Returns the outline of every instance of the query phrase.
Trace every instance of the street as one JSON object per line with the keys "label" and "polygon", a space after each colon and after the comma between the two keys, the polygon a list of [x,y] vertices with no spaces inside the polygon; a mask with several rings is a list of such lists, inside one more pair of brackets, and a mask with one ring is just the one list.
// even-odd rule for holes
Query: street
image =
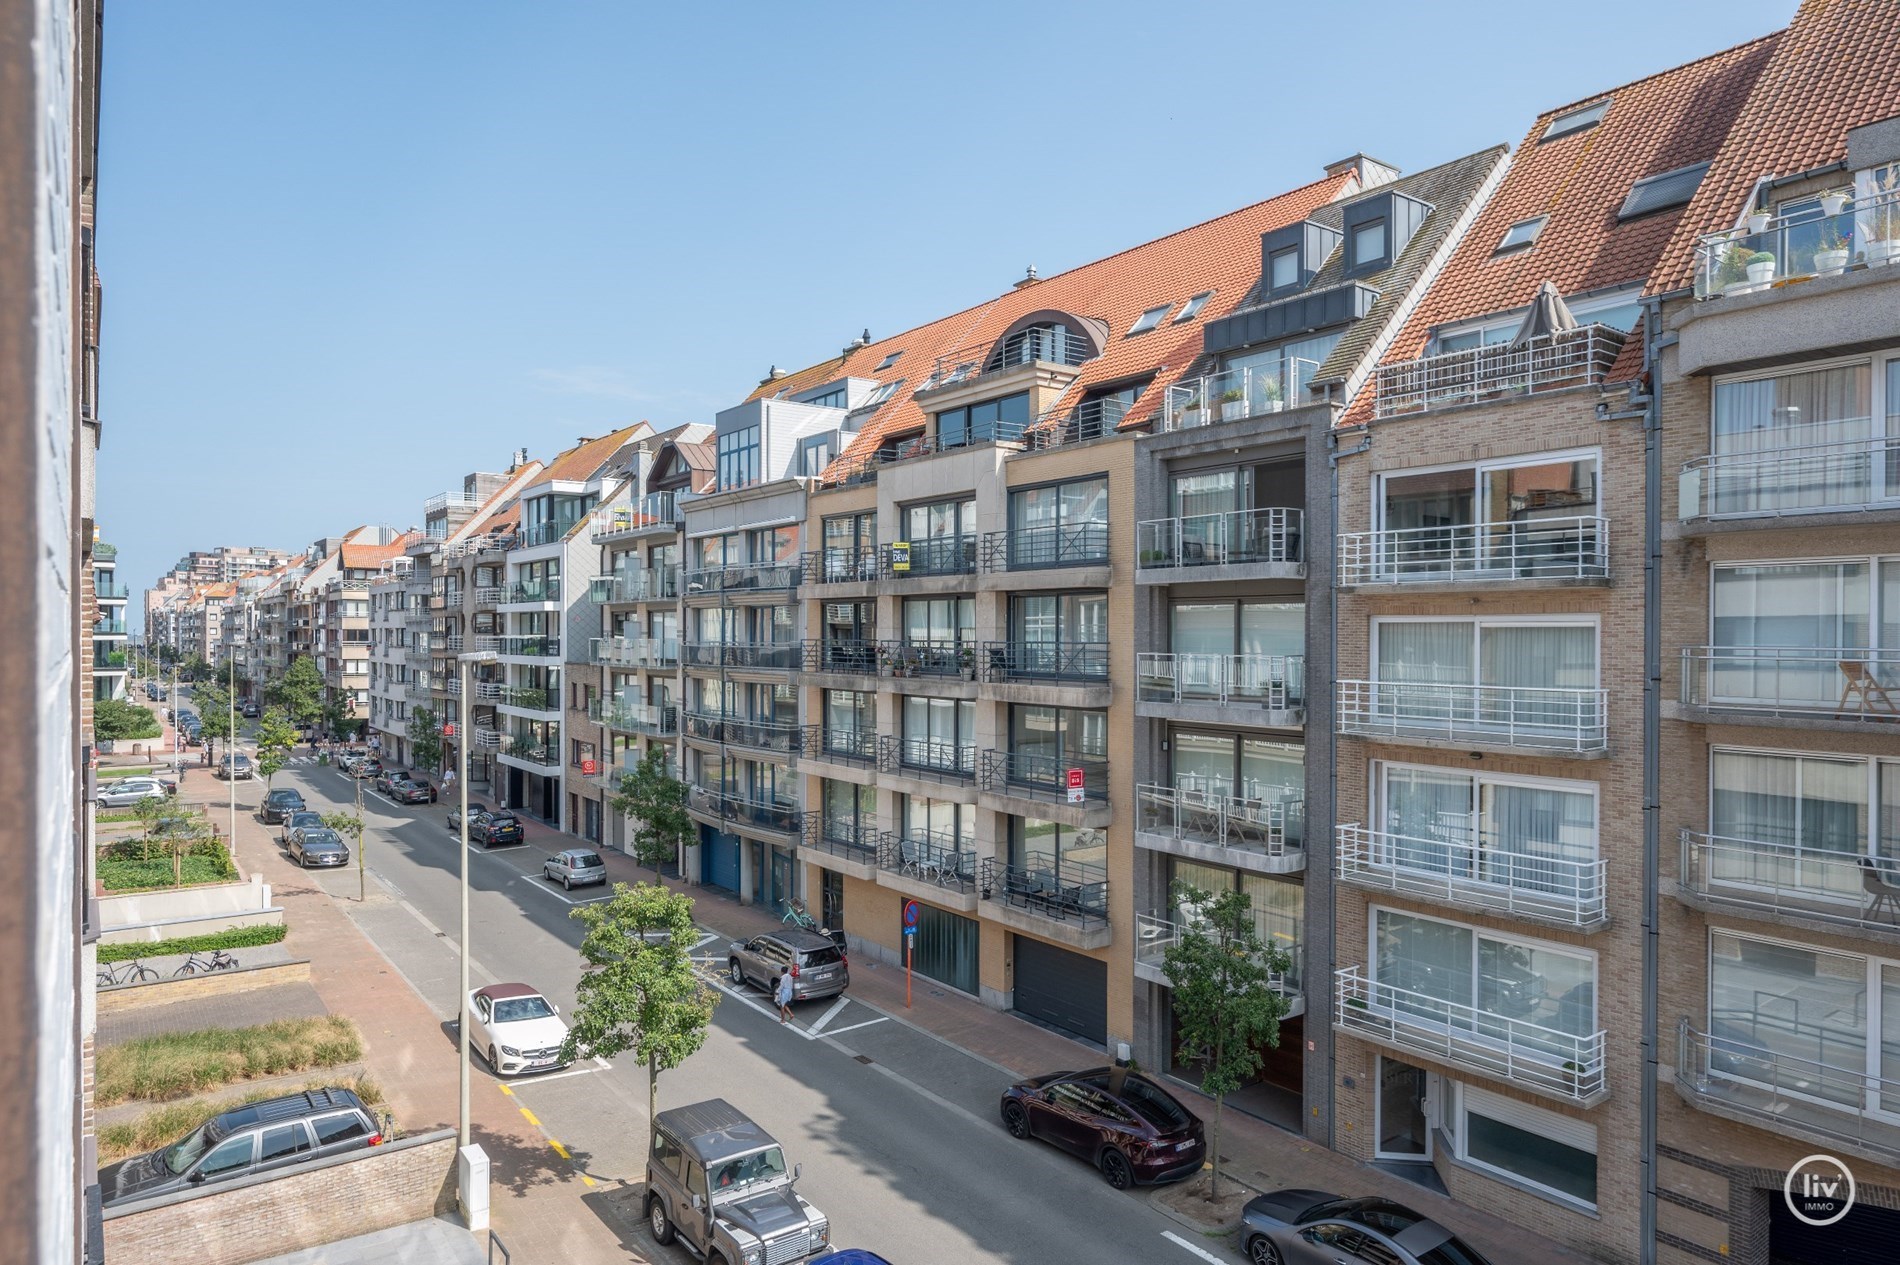
{"label": "street", "polygon": [[[997,1102],[1011,1074],[854,999],[801,1004],[794,1026],[781,1026],[765,995],[724,984],[725,941],[707,936],[696,953],[723,996],[706,1046],[680,1069],[661,1075],[661,1109],[715,1096],[727,1098],[777,1137],[804,1173],[798,1189],[830,1217],[836,1245],[869,1247],[901,1265],[972,1262],[1232,1259],[1182,1241],[1193,1236],[1137,1195],[1116,1193],[1087,1165],[1039,1143],[1013,1141],[997,1121]],[[355,869],[311,872],[310,880],[330,891],[417,991],[446,1019],[457,1011],[458,840],[445,826],[450,805],[400,807],[364,786],[369,883],[392,896],[357,906]],[[587,1210],[625,1206],[619,1232],[638,1207],[590,1196],[643,1180],[647,1088],[644,1068],[628,1056],[609,1066],[586,1060],[563,1072],[501,1083],[477,1057],[472,1094],[506,1094],[579,1173]],[[470,903],[475,984],[519,980],[543,991],[566,1012],[574,1005],[580,927],[568,917],[574,905],[603,898],[598,888],[567,893],[538,876],[545,852],[533,844],[491,852],[473,848]],[[355,787],[334,767],[298,762],[276,776],[275,786],[296,786],[319,812],[354,807]],[[692,1260],[685,1247],[655,1248],[642,1228],[628,1236],[656,1260]],[[498,1214],[509,1193],[495,1190]]]}

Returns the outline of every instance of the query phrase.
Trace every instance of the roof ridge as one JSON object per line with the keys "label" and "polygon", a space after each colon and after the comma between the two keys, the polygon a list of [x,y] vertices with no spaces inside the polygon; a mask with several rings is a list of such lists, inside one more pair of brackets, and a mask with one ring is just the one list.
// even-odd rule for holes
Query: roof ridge
{"label": "roof ridge", "polygon": [[1616,85],[1602,89],[1540,113],[1533,121],[1532,134],[1538,131],[1536,124],[1548,118],[1644,84],[1709,62],[1727,57],[1767,41],[1774,40],[1787,33],[1790,27],[1784,26],[1775,30],[1742,42]]}

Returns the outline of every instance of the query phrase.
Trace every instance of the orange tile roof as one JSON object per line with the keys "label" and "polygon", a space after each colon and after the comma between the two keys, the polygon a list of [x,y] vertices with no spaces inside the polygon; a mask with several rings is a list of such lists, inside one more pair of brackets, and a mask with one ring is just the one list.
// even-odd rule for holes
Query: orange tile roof
{"label": "orange tile roof", "polygon": [[559,481],[582,482],[596,475],[618,449],[646,423],[642,422],[615,431],[605,436],[584,440],[550,460],[540,476],[540,481]]}
{"label": "orange tile roof", "polygon": [[[975,356],[1019,319],[1046,309],[1102,321],[1107,327],[1105,353],[1086,363],[1064,398],[1064,407],[1077,402],[1089,387],[1154,373],[1154,383],[1124,421],[1131,425],[1147,421],[1164,399],[1163,386],[1189,369],[1201,352],[1204,323],[1231,312],[1246,299],[1260,271],[1260,235],[1301,220],[1317,208],[1357,188],[1356,175],[1346,169],[1284,194],[1019,288],[930,323],[854,349],[840,357],[759,386],[748,399],[796,393],[847,376],[888,382],[901,379],[904,385],[866,419],[833,470],[877,449],[888,438],[923,429],[928,418],[913,396],[934,371],[938,357]],[[1131,337],[1126,332],[1144,310],[1167,303],[1172,309],[1159,328]],[[1193,320],[1177,324],[1172,316],[1187,299],[1205,290],[1214,295]],[[876,368],[892,353],[902,353],[888,370]]]}
{"label": "orange tile roof", "polygon": [[388,544],[345,543],[341,547],[341,565],[346,569],[376,569],[386,561],[403,554],[406,547],[405,538],[401,537]]}
{"label": "orange tile roof", "polygon": [[1890,0],[1805,0],[1788,28],[1775,43],[1773,53],[1652,275],[1651,293],[1665,293],[1687,287],[1693,282],[1695,242],[1699,235],[1735,226],[1758,179],[1765,176],[1788,176],[1828,166],[1845,159],[1847,130],[1900,114],[1900,8]]}

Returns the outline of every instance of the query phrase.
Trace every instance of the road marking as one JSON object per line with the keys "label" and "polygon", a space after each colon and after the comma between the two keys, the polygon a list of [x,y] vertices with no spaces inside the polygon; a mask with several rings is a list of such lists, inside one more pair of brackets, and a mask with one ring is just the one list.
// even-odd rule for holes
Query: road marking
{"label": "road marking", "polygon": [[840,996],[834,1005],[814,1023],[810,1025],[809,1031],[814,1034],[821,1032],[849,1003],[850,999]]}
{"label": "road marking", "polygon": [[513,1091],[507,1082],[497,1082],[498,1087],[503,1094],[509,1096],[513,1097]]}
{"label": "road marking", "polygon": [[548,1140],[553,1150],[565,1160],[572,1162],[572,1157],[567,1148],[556,1139],[550,1138]]}
{"label": "road marking", "polygon": [[[540,1132],[553,1150],[564,1160],[574,1167],[575,1171],[586,1187],[593,1188],[598,1185],[590,1176],[576,1165],[571,1154],[565,1146],[550,1134],[542,1123],[527,1107],[522,1106],[518,1108],[523,1116]],[[513,1092],[507,1083],[498,1081],[497,1086],[503,1094],[513,1097]]]}
{"label": "road marking", "polygon": [[1185,1239],[1171,1231],[1163,1231],[1161,1236],[1191,1253],[1215,1265],[1226,1265],[1222,1258]]}
{"label": "road marking", "polygon": [[877,1018],[826,1032],[820,1033],[814,1029],[809,1035],[809,1039],[817,1039],[821,1037],[833,1037],[889,1021],[890,1016],[881,1016]]}
{"label": "road marking", "polygon": [[543,874],[519,873],[519,877],[529,889],[543,893],[570,906],[578,906],[601,902],[613,899],[613,895],[610,891],[598,896],[578,899],[573,898],[549,885]]}
{"label": "road marking", "polygon": [[521,1106],[519,1109],[522,1115],[532,1124],[538,1129],[543,1127],[537,1117],[525,1106]]}
{"label": "road marking", "polygon": [[[509,1086],[523,1086],[587,1074],[592,1074],[599,1069],[591,1067],[568,1068],[562,1071],[536,1075],[532,1077],[521,1077],[509,1082],[500,1082]],[[609,1067],[610,1065],[602,1063],[602,1067]]]}

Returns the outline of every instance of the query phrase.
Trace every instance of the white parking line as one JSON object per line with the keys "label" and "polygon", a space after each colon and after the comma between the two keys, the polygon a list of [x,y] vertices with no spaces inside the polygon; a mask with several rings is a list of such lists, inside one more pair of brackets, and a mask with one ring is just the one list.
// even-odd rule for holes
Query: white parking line
{"label": "white parking line", "polygon": [[888,1016],[880,1016],[877,1018],[821,1033],[814,1030],[810,1035],[814,1039],[820,1036],[829,1037],[835,1037],[853,1031],[890,1021]]}
{"label": "white parking line", "polygon": [[597,896],[580,899],[572,898],[550,886],[542,876],[531,874],[523,874],[519,876],[529,889],[541,892],[568,905],[573,906],[596,903],[613,899],[612,892],[607,892]]}
{"label": "white parking line", "polygon": [[500,1082],[512,1089],[580,1075],[592,1074],[611,1065],[596,1059],[595,1062],[600,1063],[600,1067],[574,1067],[561,1071],[510,1080],[504,1080]]}
{"label": "white parking line", "polygon": [[809,1031],[815,1034],[821,1032],[849,1003],[849,999],[840,996],[834,1005],[814,1023],[810,1027]]}
{"label": "white parking line", "polygon": [[1226,1265],[1222,1258],[1185,1239],[1171,1231],[1164,1231],[1161,1236],[1193,1254],[1215,1265]]}

